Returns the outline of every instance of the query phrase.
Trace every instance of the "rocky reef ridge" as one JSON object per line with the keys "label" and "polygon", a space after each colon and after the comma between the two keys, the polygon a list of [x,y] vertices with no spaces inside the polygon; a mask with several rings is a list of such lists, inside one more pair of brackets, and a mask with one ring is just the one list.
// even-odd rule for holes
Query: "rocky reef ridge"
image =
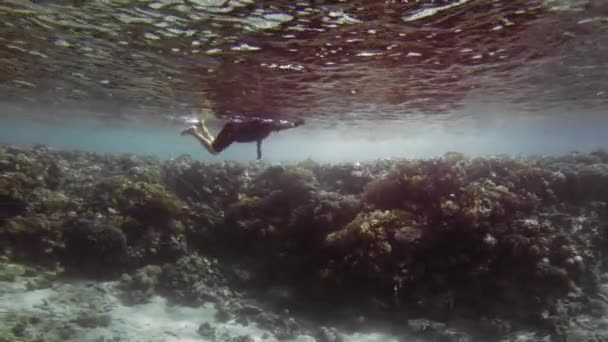
{"label": "rocky reef ridge", "polygon": [[[168,161],[133,155],[104,155],[79,151],[60,151],[45,147],[0,146],[0,254],[4,260],[43,268],[55,276],[118,281],[122,300],[128,304],[144,303],[156,293],[178,304],[196,306],[214,302],[220,320],[251,321],[274,328],[276,338],[285,339],[300,331],[311,331],[319,341],[339,341],[334,331],[320,326],[338,326],[351,332],[376,327],[443,341],[483,340],[510,340],[516,330],[533,329],[538,340],[550,335],[555,341],[581,340],[572,336],[571,316],[597,315],[608,302],[603,292],[608,226],[608,153],[601,151],[552,157],[527,157],[494,156],[470,158],[454,152],[432,159],[399,159],[360,163],[322,164],[307,160],[296,164],[201,162],[184,156]],[[213,333],[210,326],[201,325],[201,335]]]}

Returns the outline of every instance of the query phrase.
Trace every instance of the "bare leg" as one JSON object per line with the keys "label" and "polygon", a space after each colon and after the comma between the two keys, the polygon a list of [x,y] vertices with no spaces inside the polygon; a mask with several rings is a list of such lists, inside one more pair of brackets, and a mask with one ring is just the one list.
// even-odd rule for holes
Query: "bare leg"
{"label": "bare leg", "polygon": [[216,139],[210,134],[210,133],[206,125],[206,122],[213,114],[210,110],[203,108],[200,112],[198,116],[198,122],[196,126],[202,134],[212,141]]}
{"label": "bare leg", "polygon": [[200,119],[198,123],[195,125],[198,129],[200,133],[211,141],[213,141],[216,139],[211,134],[208,129],[204,120],[202,119]]}
{"label": "bare leg", "polygon": [[198,130],[198,125],[189,128],[181,132],[182,137],[183,136],[187,135],[191,135],[198,141],[199,141],[208,152],[213,155],[217,155],[219,152],[215,151],[212,146],[213,142],[213,140],[210,136],[206,136],[199,128]]}

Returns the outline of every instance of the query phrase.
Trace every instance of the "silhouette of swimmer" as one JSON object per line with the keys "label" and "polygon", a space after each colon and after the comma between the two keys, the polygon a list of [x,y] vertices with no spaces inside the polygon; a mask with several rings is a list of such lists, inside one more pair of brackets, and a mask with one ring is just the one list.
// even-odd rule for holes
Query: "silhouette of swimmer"
{"label": "silhouette of swimmer", "polygon": [[263,140],[268,137],[271,133],[297,127],[304,124],[304,120],[298,119],[293,121],[283,120],[268,119],[253,117],[254,118],[237,116],[231,118],[215,138],[210,134],[206,126],[204,119],[200,118],[196,124],[189,128],[181,132],[181,136],[191,135],[201,143],[207,150],[210,154],[217,155],[233,143],[238,142],[238,143],[257,142],[257,160],[262,159],[262,153],[261,146]]}

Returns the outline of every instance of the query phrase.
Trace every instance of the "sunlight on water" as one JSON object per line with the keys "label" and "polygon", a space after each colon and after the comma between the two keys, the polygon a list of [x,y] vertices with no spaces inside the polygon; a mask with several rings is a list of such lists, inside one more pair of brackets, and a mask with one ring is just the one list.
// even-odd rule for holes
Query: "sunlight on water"
{"label": "sunlight on water", "polygon": [[426,17],[432,16],[444,10],[459,6],[466,3],[471,0],[460,0],[460,1],[450,4],[443,6],[428,8],[417,12],[407,17],[404,17],[403,20],[407,22],[409,21],[413,21],[422,19]]}

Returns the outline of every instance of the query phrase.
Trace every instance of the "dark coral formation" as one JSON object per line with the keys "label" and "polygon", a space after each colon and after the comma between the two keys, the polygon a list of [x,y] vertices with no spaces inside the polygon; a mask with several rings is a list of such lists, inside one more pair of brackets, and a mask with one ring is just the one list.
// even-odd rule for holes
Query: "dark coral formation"
{"label": "dark coral formation", "polygon": [[220,290],[221,285],[225,285],[225,279],[219,270],[216,260],[204,258],[195,253],[191,255],[180,258],[176,263],[166,264],[163,267],[159,277],[159,283],[158,287],[160,292],[168,296],[178,303],[185,305],[189,305],[198,306],[206,302],[218,303],[222,297],[227,297],[227,294]]}
{"label": "dark coral formation", "polygon": [[121,229],[107,224],[102,224],[92,221],[84,219],[78,219],[68,223],[64,229],[65,251],[66,256],[65,262],[69,267],[86,274],[92,272],[102,275],[113,273],[123,265],[127,256],[127,240],[125,235]]}
{"label": "dark coral formation", "polygon": [[509,156],[470,158],[454,153],[427,160],[384,160],[366,163],[328,165],[307,161],[294,165],[282,165],[197,162],[185,156],[169,161],[132,156],[104,156],[91,153],[56,151],[43,147],[29,149],[7,146],[0,149],[0,253],[15,260],[60,262],[70,271],[89,276],[91,268],[104,275],[127,272],[122,281],[128,302],[143,302],[156,291],[184,304],[224,303],[231,295],[220,289],[230,281],[252,293],[272,293],[267,289],[288,288],[281,300],[304,304],[308,310],[321,309],[330,316],[333,309],[347,307],[371,317],[359,317],[359,322],[388,317],[413,332],[416,320],[430,318],[443,324],[459,317],[479,321],[492,336],[503,335],[518,326],[540,326],[556,336],[563,336],[566,317],[595,304],[599,278],[605,268],[608,216],[608,154],[603,151],[554,157],[514,158]]}

